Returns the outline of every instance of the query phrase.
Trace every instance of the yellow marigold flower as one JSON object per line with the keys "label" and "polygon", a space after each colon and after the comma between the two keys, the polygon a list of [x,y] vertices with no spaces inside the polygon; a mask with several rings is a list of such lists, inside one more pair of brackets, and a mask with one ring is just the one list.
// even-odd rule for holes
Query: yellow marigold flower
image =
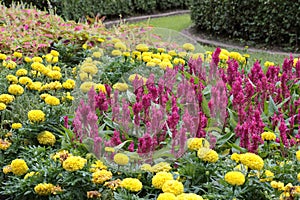
{"label": "yellow marigold flower", "polygon": [[52,69],[55,71],[59,71],[60,73],[61,69],[61,68],[57,66],[54,66]]}
{"label": "yellow marigold flower", "polygon": [[219,56],[220,60],[227,61],[229,57],[227,57],[229,56],[221,53]]}
{"label": "yellow marigold flower", "polygon": [[157,173],[158,172],[168,172],[172,169],[169,163],[165,162],[161,162],[157,164],[153,166],[152,165],[151,172]]}
{"label": "yellow marigold flower", "polygon": [[144,164],[139,168],[143,171],[151,172],[152,170],[152,168],[150,164]]}
{"label": "yellow marigold flower", "polygon": [[57,63],[59,59],[57,56],[54,56],[52,60],[52,63]]}
{"label": "yellow marigold flower", "polygon": [[93,164],[92,163],[90,170],[88,171],[93,172],[95,172],[99,170],[107,169],[107,166],[105,165],[104,164],[102,161],[98,160]]}
{"label": "yellow marigold flower", "polygon": [[149,49],[149,47],[145,44],[139,44],[135,47],[137,51],[143,52],[147,52]]}
{"label": "yellow marigold flower", "polygon": [[119,165],[127,165],[129,162],[129,158],[126,154],[120,153],[118,153],[114,155],[114,162],[118,164]]}
{"label": "yellow marigold flower", "polygon": [[184,58],[189,54],[186,52],[179,52],[178,55],[180,58]]}
{"label": "yellow marigold flower", "polygon": [[237,61],[241,61],[242,57],[243,58],[241,54],[237,52],[230,52],[229,55],[229,57],[236,60]]}
{"label": "yellow marigold flower", "polygon": [[34,187],[34,190],[38,195],[43,196],[47,196],[51,194],[54,187],[54,185],[49,183],[40,183]]}
{"label": "yellow marigold flower", "polygon": [[1,103],[0,104],[0,111],[1,111],[5,110],[7,106],[5,105],[7,104]]}
{"label": "yellow marigold flower", "polygon": [[0,103],[8,104],[12,102],[13,102],[14,98],[14,96],[7,94],[1,94],[0,97]]}
{"label": "yellow marigold flower", "polygon": [[0,149],[3,150],[7,150],[11,145],[11,144],[8,140],[7,142],[7,139],[4,140],[0,139]]}
{"label": "yellow marigold flower", "polygon": [[265,67],[275,66],[275,63],[274,62],[266,61],[264,64]]}
{"label": "yellow marigold flower", "polygon": [[152,179],[152,185],[156,188],[158,189],[162,189],[163,184],[167,181],[169,180],[173,180],[173,175],[171,173],[167,172],[158,172]]}
{"label": "yellow marigold flower", "polygon": [[[70,93],[71,92],[67,92],[67,94],[65,98],[68,100],[73,101],[74,99],[73,95],[72,97]],[[63,96],[63,98],[64,98],[64,97]]]}
{"label": "yellow marigold flower", "polygon": [[36,71],[40,71],[39,72],[43,70],[45,67],[42,63],[38,62],[34,62],[31,64],[31,68]]}
{"label": "yellow marigold flower", "polygon": [[33,57],[31,60],[34,62],[42,63],[43,61],[44,60],[40,57]]}
{"label": "yellow marigold flower", "polygon": [[7,58],[8,57],[4,54],[0,53],[0,60],[6,60]]}
{"label": "yellow marigold flower", "polygon": [[151,55],[153,59],[156,59],[161,60],[162,58],[162,56],[160,54],[156,53],[157,54],[153,54]]}
{"label": "yellow marigold flower", "polygon": [[[162,62],[162,60],[157,58],[154,58],[150,60],[147,64],[153,62],[154,63],[157,65]],[[168,62],[170,62],[169,60]],[[149,65],[147,65],[147,66],[148,66]]]}
{"label": "yellow marigold flower", "polygon": [[16,76],[24,76],[28,74],[28,71],[25,69],[20,69],[16,71]]}
{"label": "yellow marigold flower", "polygon": [[172,50],[168,52],[169,55],[173,57],[176,56],[177,56],[177,54],[175,50]]}
{"label": "yellow marigold flower", "polygon": [[166,192],[168,193],[163,193],[159,194],[158,198],[156,199],[159,200],[177,200],[177,197],[172,193]]}
{"label": "yellow marigold flower", "polygon": [[56,97],[50,95],[45,98],[45,103],[52,106],[55,106],[60,104],[60,100]]}
{"label": "yellow marigold flower", "polygon": [[52,95],[45,93],[44,93],[40,95],[40,98],[43,100],[47,97]]}
{"label": "yellow marigold flower", "polygon": [[29,57],[25,57],[24,60],[27,64],[28,63],[32,61],[33,60]]}
{"label": "yellow marigold flower", "polygon": [[234,171],[232,171],[225,174],[225,181],[230,184],[235,186],[236,185],[241,186],[239,185],[243,185],[245,181],[245,177],[244,174],[240,173],[242,172]]}
{"label": "yellow marigold flower", "polygon": [[135,178],[126,178],[124,179],[123,179],[121,183],[121,187],[133,192],[137,192],[141,190],[143,186],[141,182],[139,182],[141,181]]}
{"label": "yellow marigold flower", "polygon": [[71,154],[66,150],[61,150],[57,152],[56,153],[51,155],[51,160],[52,158],[55,162],[59,157],[59,159],[61,163],[63,162],[69,157],[74,156]]}
{"label": "yellow marigold flower", "polygon": [[192,193],[183,193],[177,196],[177,200],[202,200],[204,199],[200,196],[196,194]]}
{"label": "yellow marigold flower", "polygon": [[274,177],[274,173],[269,170],[266,170],[264,174],[266,178],[260,179],[261,182],[267,182],[272,181]]}
{"label": "yellow marigold flower", "polygon": [[160,63],[159,62],[159,67],[164,70],[166,70],[168,68],[173,69],[173,64],[171,62],[163,61]]}
{"label": "yellow marigold flower", "polygon": [[97,66],[93,63],[84,63],[80,68],[80,72],[83,72],[93,75],[97,74],[98,70]]}
{"label": "yellow marigold flower", "polygon": [[240,160],[240,155],[236,153],[233,153],[231,156],[231,160],[236,161],[234,162],[239,162]]}
{"label": "yellow marigold flower", "polygon": [[60,80],[62,76],[62,74],[58,71],[49,71],[51,72],[47,73],[47,76],[52,79],[56,80]]}
{"label": "yellow marigold flower", "polygon": [[111,189],[111,190],[115,190],[119,187],[121,186],[121,182],[123,182],[119,179],[111,181],[109,181],[104,183],[104,187],[105,186]]}
{"label": "yellow marigold flower", "polygon": [[13,56],[18,58],[22,58],[22,53],[19,52],[15,52],[14,51]]}
{"label": "yellow marigold flower", "polygon": [[294,58],[293,63],[293,65],[295,68],[297,63],[300,59],[299,58]]}
{"label": "yellow marigold flower", "polygon": [[15,76],[10,74],[6,76],[6,79],[10,82],[14,84],[17,84],[18,82],[18,78]]}
{"label": "yellow marigold flower", "polygon": [[106,147],[103,149],[107,152],[113,152],[111,153],[115,152],[115,149],[112,147]]}
{"label": "yellow marigold flower", "polygon": [[142,58],[144,62],[150,62],[152,58],[150,57],[152,56],[143,56]]}
{"label": "yellow marigold flower", "polygon": [[51,63],[53,58],[53,55],[51,54],[47,54],[44,56],[42,57],[45,58],[48,63]]}
{"label": "yellow marigold flower", "polygon": [[28,178],[33,176],[36,175],[40,174],[37,172],[32,172],[34,171],[27,173],[24,177],[24,179],[28,179]]}
{"label": "yellow marigold flower", "polygon": [[14,61],[9,61],[6,66],[6,68],[11,69],[15,69],[17,65]]}
{"label": "yellow marigold flower", "polygon": [[3,173],[6,174],[12,172],[12,170],[11,165],[7,165],[3,167]]}
{"label": "yellow marigold flower", "polygon": [[92,174],[92,182],[96,184],[102,184],[106,181],[112,178],[112,174],[111,172],[104,169],[102,170],[98,170]]}
{"label": "yellow marigold flower", "polygon": [[113,89],[118,90],[122,92],[126,91],[128,89],[128,85],[125,83],[117,83],[113,85]]}
{"label": "yellow marigold flower", "polygon": [[155,67],[157,64],[154,62],[150,62],[152,61],[146,63],[147,68],[148,67]]}
{"label": "yellow marigold flower", "polygon": [[210,146],[209,142],[204,138],[190,138],[191,139],[188,139],[187,143],[188,145],[188,149],[192,150],[196,150],[196,151],[200,149],[198,148],[204,147],[209,148]]}
{"label": "yellow marigold flower", "polygon": [[75,81],[71,79],[67,79],[62,85],[63,88],[68,89],[74,89],[75,87]]}
{"label": "yellow marigold flower", "polygon": [[96,83],[92,82],[85,82],[81,84],[80,89],[83,93],[86,93],[91,90],[92,87],[94,87],[95,89]]}
{"label": "yellow marigold flower", "polygon": [[60,56],[59,55],[59,52],[54,50],[51,50],[50,54],[56,57]]}
{"label": "yellow marigold flower", "polygon": [[86,164],[87,160],[79,156],[70,156],[72,157],[68,157],[63,163],[63,167],[65,170],[73,172],[74,171],[81,170],[84,166]]}
{"label": "yellow marigold flower", "polygon": [[157,51],[160,53],[162,53],[166,51],[166,49],[164,48],[157,48]]}
{"label": "yellow marigold flower", "polygon": [[270,131],[266,132],[263,132],[261,135],[262,140],[263,140],[266,141],[264,140],[269,141],[274,141],[276,139],[276,135],[272,132],[268,132]]}
{"label": "yellow marigold flower", "polygon": [[241,154],[240,157],[240,162],[246,166],[248,166],[250,169],[259,170],[263,169],[264,165],[264,163],[263,159],[259,156],[253,153],[244,153],[246,154]]}
{"label": "yellow marigold flower", "polygon": [[10,94],[17,95],[22,95],[24,92],[24,88],[22,86],[15,84],[13,84],[9,86],[8,91]]}
{"label": "yellow marigold flower", "polygon": [[276,181],[271,181],[271,183],[270,183],[272,188],[280,190],[284,190],[284,183],[283,183],[279,181],[278,182]]}
{"label": "yellow marigold flower", "polygon": [[13,128],[11,129],[18,129],[22,128],[22,124],[20,123],[13,123],[11,127]]}
{"label": "yellow marigold flower", "polygon": [[123,53],[119,50],[113,50],[111,53],[112,56],[121,56],[122,54]]}
{"label": "yellow marigold flower", "polygon": [[16,175],[21,175],[25,174],[28,170],[29,169],[26,163],[23,159],[16,159],[12,161],[11,164],[12,172]]}
{"label": "yellow marigold flower", "polygon": [[172,58],[172,56],[168,54],[164,53],[162,53],[161,56],[162,58],[160,59],[165,60],[166,59],[167,60],[171,60]]}
{"label": "yellow marigold flower", "polygon": [[98,51],[97,52],[93,52],[92,56],[96,58],[100,58],[102,55],[102,53]]}
{"label": "yellow marigold flower", "polygon": [[19,83],[23,85],[25,85],[29,84],[33,82],[29,77],[20,77],[19,79]]}
{"label": "yellow marigold flower", "polygon": [[180,65],[178,64],[183,65],[185,64],[185,60],[180,58],[175,58],[173,61],[173,63],[176,65]]}
{"label": "yellow marigold flower", "polygon": [[162,191],[165,193],[170,192],[168,193],[173,193],[175,195],[179,195],[184,192],[184,187],[182,183],[176,180],[169,180],[165,182],[162,187]]}
{"label": "yellow marigold flower", "polygon": [[138,74],[133,74],[129,76],[128,80],[131,82],[133,82],[137,77],[138,80],[142,78],[142,76]]}
{"label": "yellow marigold flower", "polygon": [[183,43],[183,48],[187,51],[194,51],[195,50],[195,46],[193,44],[189,43],[185,43],[184,45]]}
{"label": "yellow marigold flower", "polygon": [[53,146],[55,144],[56,140],[55,135],[54,136],[51,132],[47,131],[44,131],[42,132],[37,135],[37,139],[40,144]]}
{"label": "yellow marigold flower", "polygon": [[296,157],[299,162],[300,160],[300,151],[299,149],[296,153]]}
{"label": "yellow marigold flower", "polygon": [[90,199],[95,198],[99,199],[101,197],[101,193],[100,193],[97,191],[88,191],[87,194],[87,198],[92,198]]}
{"label": "yellow marigold flower", "polygon": [[117,42],[114,44],[114,48],[122,51],[126,51],[127,48],[125,44],[121,42]]}
{"label": "yellow marigold flower", "polygon": [[54,90],[58,90],[62,88],[62,84],[58,81],[54,81],[56,82],[52,82],[48,85],[49,89]]}
{"label": "yellow marigold flower", "polygon": [[28,89],[32,90],[36,90],[37,91],[41,89],[42,87],[42,83],[40,82],[32,82],[28,84],[27,87]]}
{"label": "yellow marigold flower", "polygon": [[197,153],[197,154],[200,159],[206,162],[210,162],[213,163],[217,162],[219,157],[218,156],[217,152],[211,149],[204,147],[200,147]]}
{"label": "yellow marigold flower", "polygon": [[32,110],[28,112],[28,119],[32,122],[41,122],[45,121],[45,113],[43,111],[39,110]]}

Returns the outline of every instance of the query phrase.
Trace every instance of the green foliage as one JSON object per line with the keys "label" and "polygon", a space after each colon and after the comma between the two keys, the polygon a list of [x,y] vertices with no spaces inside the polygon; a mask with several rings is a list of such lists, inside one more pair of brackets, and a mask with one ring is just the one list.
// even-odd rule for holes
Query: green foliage
{"label": "green foliage", "polygon": [[197,28],[208,33],[210,33],[215,36],[224,36],[236,39],[243,39],[243,40],[266,44],[270,46],[275,45],[283,47],[289,47],[293,50],[299,50],[300,33],[299,30],[300,23],[298,19],[300,5],[299,1],[280,1],[282,0],[268,1],[261,0],[249,1],[227,0],[226,1],[210,0],[205,0],[203,1],[193,1],[191,8],[191,16]]}

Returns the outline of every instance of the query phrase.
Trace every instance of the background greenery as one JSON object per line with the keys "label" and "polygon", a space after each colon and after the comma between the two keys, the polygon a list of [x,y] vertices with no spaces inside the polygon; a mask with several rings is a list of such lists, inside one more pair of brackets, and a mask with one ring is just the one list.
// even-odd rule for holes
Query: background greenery
{"label": "background greenery", "polygon": [[214,36],[225,36],[227,37],[254,42],[251,44],[260,43],[264,43],[270,47],[274,46],[279,46],[293,50],[299,51],[300,43],[300,23],[299,19],[300,11],[300,2],[295,0],[291,1],[274,0],[270,1],[260,0],[245,1],[233,0],[226,0],[222,1],[216,0],[205,0],[201,1],[193,0],[191,7],[191,17],[197,28],[197,30],[208,33]]}

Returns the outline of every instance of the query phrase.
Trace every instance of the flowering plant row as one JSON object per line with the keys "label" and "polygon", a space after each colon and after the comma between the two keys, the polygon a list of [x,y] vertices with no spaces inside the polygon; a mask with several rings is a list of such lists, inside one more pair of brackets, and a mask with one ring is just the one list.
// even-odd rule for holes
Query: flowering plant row
{"label": "flowering plant row", "polygon": [[28,56],[19,51],[0,54],[2,62],[0,69],[0,108],[1,128],[0,137],[1,189],[0,194],[6,199],[84,199],[88,198],[103,199],[204,199],[297,199],[300,193],[299,184],[299,134],[300,104],[299,93],[300,61],[296,58],[286,58],[281,66],[270,62],[249,64],[249,55],[218,48],[213,52],[195,52],[195,45],[188,43],[181,45],[173,44],[172,49],[168,49],[161,41],[146,41],[150,37],[143,37],[143,32],[147,35],[148,29],[139,28],[132,31],[138,35],[138,42],[127,40],[126,34],[115,33],[102,39],[97,45],[86,43],[82,48],[88,56],[76,67],[61,61],[63,53],[55,50],[40,55]]}

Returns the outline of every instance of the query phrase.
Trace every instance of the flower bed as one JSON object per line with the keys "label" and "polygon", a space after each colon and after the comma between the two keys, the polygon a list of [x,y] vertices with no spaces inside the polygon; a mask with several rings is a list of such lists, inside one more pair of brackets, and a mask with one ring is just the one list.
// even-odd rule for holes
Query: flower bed
{"label": "flower bed", "polygon": [[153,34],[152,28],[131,27],[124,24],[113,30],[102,30],[103,35],[97,38],[97,42],[74,40],[74,44],[78,44],[83,55],[76,66],[71,59],[64,59],[65,52],[60,50],[67,47],[62,42],[57,50],[27,52],[26,48],[12,49],[10,54],[6,47],[0,55],[2,62],[0,69],[0,106],[1,130],[0,135],[1,187],[0,194],[6,199],[156,199],[289,199],[297,199],[300,193],[299,178],[300,169],[297,165],[300,159],[299,142],[300,101],[299,96],[300,61],[296,58],[286,58],[281,66],[270,62],[249,64],[249,55],[218,48],[213,52],[195,52],[195,45],[188,42],[184,44],[167,43],[157,34]]}

